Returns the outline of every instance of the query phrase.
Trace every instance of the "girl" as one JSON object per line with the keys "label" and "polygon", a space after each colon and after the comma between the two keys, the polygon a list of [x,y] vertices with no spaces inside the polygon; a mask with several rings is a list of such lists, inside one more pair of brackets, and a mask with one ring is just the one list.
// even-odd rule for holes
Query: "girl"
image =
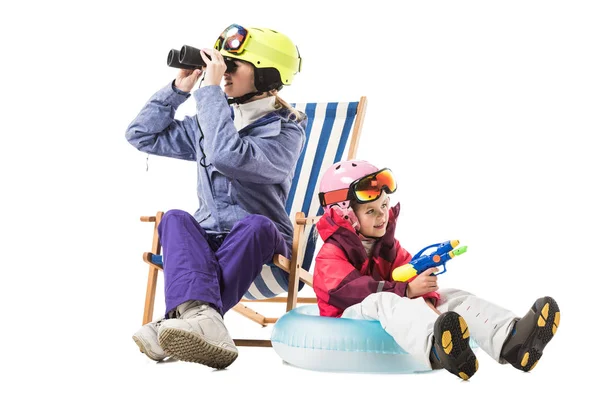
{"label": "girl", "polygon": [[391,207],[388,195],[396,191],[396,183],[390,169],[380,169],[365,161],[351,160],[334,164],[321,177],[319,199],[326,212],[316,225],[324,243],[316,258],[314,285],[321,316],[377,320],[402,348],[431,369],[443,368],[465,380],[469,379],[477,370],[478,362],[469,344],[469,326],[474,339],[484,351],[501,364],[508,362],[517,368],[527,372],[533,368],[541,356],[545,346],[555,334],[560,318],[559,308],[551,296],[538,299],[523,318],[518,318],[514,313],[464,291],[453,289],[438,290],[436,268],[430,268],[408,282],[396,282],[391,279],[393,269],[410,262],[411,256],[394,237],[400,204]]}
{"label": "girl", "polygon": [[[168,356],[181,360],[200,363],[215,368],[225,368],[236,359],[238,352],[223,322],[222,316],[239,301],[261,270],[264,263],[270,261],[275,253],[290,256],[292,227],[285,205],[296,164],[305,142],[305,116],[292,108],[277,95],[284,85],[290,85],[302,62],[297,49],[287,36],[269,29],[247,28],[232,24],[219,37],[213,49],[201,49],[201,56],[207,66],[201,70],[180,70],[175,80],[152,97],[127,129],[126,138],[138,150],[157,155],[192,161],[197,164],[197,188],[199,207],[193,216],[181,210],[166,211],[158,229],[162,246],[166,305],[165,319],[145,325],[132,336],[142,352],[157,362]],[[197,115],[179,120],[174,119],[175,111],[189,96],[203,73],[203,80],[193,95],[197,106]]]}

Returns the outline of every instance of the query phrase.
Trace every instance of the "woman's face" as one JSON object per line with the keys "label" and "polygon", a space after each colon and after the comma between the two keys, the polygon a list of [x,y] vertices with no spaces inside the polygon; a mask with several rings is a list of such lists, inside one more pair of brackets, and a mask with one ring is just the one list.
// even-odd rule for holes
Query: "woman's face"
{"label": "woman's face", "polygon": [[252,92],[256,92],[256,89],[254,85],[254,70],[253,65],[247,62],[238,60],[233,60],[237,66],[236,72],[225,72],[224,77],[224,91],[228,97],[239,97]]}
{"label": "woman's face", "polygon": [[373,237],[377,238],[381,237],[385,234],[388,222],[389,214],[389,197],[384,191],[381,196],[376,200],[368,203],[358,204],[355,207],[354,211],[360,224],[360,228],[359,232],[368,237]]}

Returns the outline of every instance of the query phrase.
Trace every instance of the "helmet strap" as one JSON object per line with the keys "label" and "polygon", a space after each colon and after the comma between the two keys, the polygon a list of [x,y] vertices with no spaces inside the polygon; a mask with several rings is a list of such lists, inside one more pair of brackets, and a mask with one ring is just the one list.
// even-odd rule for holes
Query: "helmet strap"
{"label": "helmet strap", "polygon": [[261,92],[257,91],[258,92],[251,92],[239,97],[232,98],[228,98],[227,101],[229,105],[234,104],[242,104],[244,103],[253,97],[263,94],[265,92]]}

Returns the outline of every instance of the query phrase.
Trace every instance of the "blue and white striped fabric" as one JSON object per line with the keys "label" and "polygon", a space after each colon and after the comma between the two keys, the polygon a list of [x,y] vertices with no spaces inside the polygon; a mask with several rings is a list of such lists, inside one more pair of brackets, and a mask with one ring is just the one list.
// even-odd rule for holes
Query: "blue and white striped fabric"
{"label": "blue and white striped fabric", "polygon": [[[287,213],[293,219],[299,210],[308,216],[322,215],[323,211],[319,204],[318,197],[318,181],[325,169],[344,158],[348,151],[351,133],[358,107],[358,102],[342,103],[335,103],[306,103],[293,105],[296,109],[305,113],[309,119],[306,131],[306,145],[298,162],[286,206]],[[265,264],[261,273],[244,295],[244,299],[254,300],[274,297],[288,290],[288,274],[273,264]],[[299,261],[305,270],[309,271],[313,259],[317,237],[313,236],[314,225],[305,236],[305,243],[300,246],[305,249]],[[300,289],[304,285],[300,281]]]}

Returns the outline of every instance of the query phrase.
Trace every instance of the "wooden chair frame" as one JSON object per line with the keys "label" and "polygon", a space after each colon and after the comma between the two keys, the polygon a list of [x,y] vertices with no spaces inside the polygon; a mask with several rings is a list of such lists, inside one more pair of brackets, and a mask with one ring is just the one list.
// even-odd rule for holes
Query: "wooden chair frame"
{"label": "wooden chair frame", "polygon": [[[243,299],[231,309],[263,326],[275,323],[279,318],[268,318],[242,304],[249,302],[286,303],[286,313],[295,307],[299,303],[316,303],[316,298],[298,298],[299,281],[302,281],[312,288],[313,284],[312,275],[301,267],[301,261],[305,250],[302,246],[307,230],[319,220],[318,216],[305,216],[303,212],[296,212],[294,220],[294,230],[292,248],[292,258],[288,259],[282,255],[276,254],[273,259],[272,263],[289,274],[288,293],[287,297],[277,297],[261,300],[249,300]],[[162,266],[152,261],[152,255],[161,255],[161,246],[158,231],[158,227],[165,212],[160,211],[154,216],[144,216],[140,217],[141,222],[154,222],[154,230],[151,251],[143,253],[143,260],[149,267],[142,325],[152,321],[154,310],[154,306],[158,276],[158,272],[162,270]],[[359,102],[348,149],[347,159],[355,158],[362,129],[367,103],[366,97],[362,96]],[[247,339],[234,339],[236,345],[243,346],[271,347],[271,340]]]}

